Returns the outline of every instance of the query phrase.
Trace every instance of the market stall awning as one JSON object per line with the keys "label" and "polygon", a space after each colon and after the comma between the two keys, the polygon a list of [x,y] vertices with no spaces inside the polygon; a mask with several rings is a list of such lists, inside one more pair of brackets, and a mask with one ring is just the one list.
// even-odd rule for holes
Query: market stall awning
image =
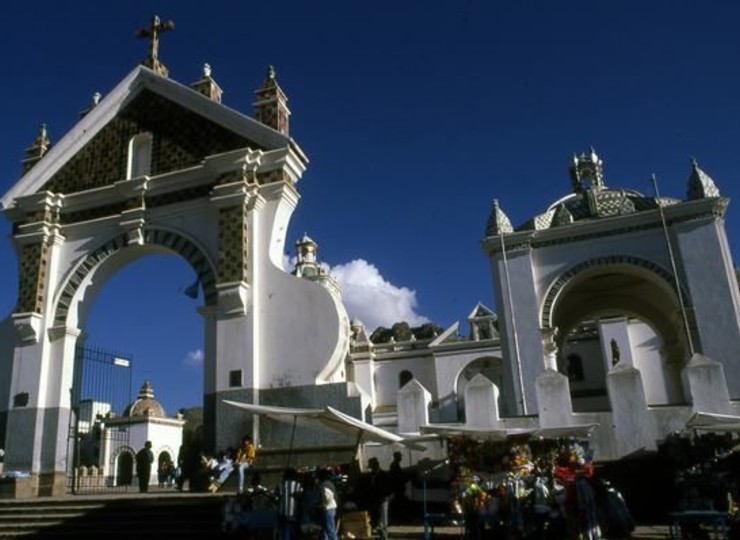
{"label": "market stall awning", "polygon": [[584,438],[589,436],[599,425],[597,423],[566,426],[527,428],[488,428],[459,425],[427,425],[419,427],[422,435],[432,434],[441,437],[454,437],[465,436],[481,440],[498,441],[504,441],[510,438],[525,436],[523,437],[553,439],[567,437],[573,437]]}
{"label": "market stall awning", "polygon": [[740,416],[722,414],[699,412],[695,412],[686,423],[685,428],[706,431],[729,432],[736,432],[740,431]]}
{"label": "market stall awning", "polygon": [[583,438],[590,436],[593,432],[593,431],[599,427],[599,423],[590,423],[588,424],[582,424],[567,426],[543,427],[537,428],[533,430],[533,436],[547,439],[568,437]]}
{"label": "market stall awning", "polygon": [[424,447],[407,440],[403,437],[353,417],[329,406],[322,409],[308,409],[273,406],[244,403],[228,400],[222,400],[227,404],[244,410],[251,413],[265,416],[274,420],[310,428],[321,426],[353,436],[358,444],[369,441],[384,444],[390,444],[395,443],[405,445],[415,450],[424,451]]}

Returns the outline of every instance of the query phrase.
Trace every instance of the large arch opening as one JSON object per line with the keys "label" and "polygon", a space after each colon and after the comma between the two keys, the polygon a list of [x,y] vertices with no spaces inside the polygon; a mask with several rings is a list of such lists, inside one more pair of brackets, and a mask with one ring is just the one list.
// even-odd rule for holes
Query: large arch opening
{"label": "large arch opening", "polygon": [[[56,302],[54,313],[56,326],[78,331],[77,347],[93,345],[120,352],[131,359],[131,394],[125,404],[135,401],[134,391],[148,380],[154,392],[154,397],[163,407],[166,418],[179,418],[178,411],[186,410],[184,439],[199,448],[204,441],[185,436],[188,430],[202,435],[202,430],[187,419],[202,421],[208,366],[205,344],[213,329],[200,307],[208,308],[216,303],[214,267],[201,248],[187,238],[167,230],[142,230],[142,243],[128,243],[128,236],[115,237],[87,253],[68,273]],[[119,464],[106,456],[101,456],[104,463]],[[105,400],[104,396],[83,396],[95,400]],[[71,363],[73,359],[65,352],[63,361]],[[124,410],[111,410],[114,416],[121,416]],[[121,474],[113,472],[117,484]]]}
{"label": "large arch opening", "polygon": [[[136,392],[146,379],[152,383],[156,399],[164,406],[167,416],[172,417],[179,409],[202,407],[204,372],[204,320],[197,310],[200,302],[186,295],[185,291],[193,282],[195,277],[191,267],[179,257],[141,251],[137,257],[114,269],[103,269],[95,274],[93,281],[100,282],[92,295],[87,294],[79,312],[83,315],[80,325],[85,342],[124,353],[132,358],[131,366],[132,392]],[[129,403],[137,396],[131,395]],[[120,415],[123,411],[113,411]]]}
{"label": "large arch opening", "polygon": [[636,261],[614,259],[606,264],[602,261],[597,264],[584,264],[551,287],[543,315],[543,323],[558,330],[558,369],[569,377],[574,412],[610,410],[606,381],[607,373],[619,362],[628,363],[641,371],[648,405],[680,404],[685,402],[680,373],[689,356],[685,328],[677,295],[669,274],[662,270]]}

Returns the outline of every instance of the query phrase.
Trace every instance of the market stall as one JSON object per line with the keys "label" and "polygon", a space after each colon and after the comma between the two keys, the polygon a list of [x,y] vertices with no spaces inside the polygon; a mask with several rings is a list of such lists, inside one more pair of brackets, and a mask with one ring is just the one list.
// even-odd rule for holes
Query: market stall
{"label": "market stall", "polygon": [[[473,539],[491,537],[545,539],[581,538],[590,539],[621,535],[632,530],[633,524],[624,502],[618,494],[595,475],[588,439],[596,424],[530,429],[482,429],[457,426],[425,426],[421,433],[434,433],[446,440],[450,462],[454,472],[450,491],[451,515],[464,517],[466,537]],[[432,516],[432,522],[440,517]]]}
{"label": "market stall", "polygon": [[683,430],[667,437],[659,446],[659,452],[664,462],[671,465],[673,472],[673,509],[669,514],[672,538],[684,538],[711,532],[715,538],[740,537],[740,518],[738,510],[738,502],[740,494],[740,416],[701,412],[695,412],[686,423]]}
{"label": "market stall", "polygon": [[[285,463],[281,468],[281,472],[297,467],[291,460],[294,450],[294,435],[297,427],[337,432],[346,435],[353,443],[352,455],[357,466],[364,461],[363,450],[367,443],[393,445],[423,452],[426,447],[393,433],[346,414],[330,406],[315,409],[262,405],[226,400],[222,400],[225,404],[240,409],[249,414],[258,415],[292,425],[290,438],[287,442]],[[228,523],[224,530],[236,525],[235,530],[247,530],[254,534],[264,533],[276,527],[276,500],[274,494],[261,488],[250,489],[243,496],[227,501],[224,511],[224,523]],[[324,460],[326,456],[320,453],[322,447],[317,447],[316,461],[300,468],[304,469],[296,472],[305,500],[319,492],[316,486],[318,473],[331,469],[331,478],[340,499],[344,499],[348,471],[335,470]],[[321,528],[318,522],[319,512],[314,512],[318,500],[300,501],[301,512],[300,523],[301,533],[304,538],[316,537]],[[343,519],[342,529],[356,536],[357,531],[364,530],[366,512],[349,512]]]}

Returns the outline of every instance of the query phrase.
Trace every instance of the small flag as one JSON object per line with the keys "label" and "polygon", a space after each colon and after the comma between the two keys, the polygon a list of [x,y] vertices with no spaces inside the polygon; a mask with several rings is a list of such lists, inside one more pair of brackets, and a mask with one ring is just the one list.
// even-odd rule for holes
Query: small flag
{"label": "small flag", "polygon": [[197,299],[199,294],[199,277],[196,277],[195,281],[189,286],[184,290],[184,294],[193,299]]}

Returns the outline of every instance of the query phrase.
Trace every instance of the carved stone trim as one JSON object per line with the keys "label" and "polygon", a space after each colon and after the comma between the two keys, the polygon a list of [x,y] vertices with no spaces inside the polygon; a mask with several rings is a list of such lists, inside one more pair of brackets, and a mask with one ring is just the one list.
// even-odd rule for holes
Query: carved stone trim
{"label": "carved stone trim", "polygon": [[17,338],[25,345],[38,343],[42,327],[42,316],[37,313],[13,313],[12,318]]}
{"label": "carved stone trim", "polygon": [[218,315],[228,317],[245,315],[247,313],[249,298],[249,285],[244,282],[234,282],[230,283],[220,283],[216,285],[218,293]]}
{"label": "carved stone trim", "polygon": [[[190,264],[197,274],[199,281],[204,293],[204,300],[206,305],[214,305],[217,301],[216,280],[214,270],[209,260],[199,247],[186,238],[174,232],[157,229],[137,228],[132,230],[141,233],[142,243],[161,246],[169,249],[180,255]],[[87,276],[109,257],[130,245],[131,238],[128,232],[113,238],[103,245],[89,253],[79,263],[68,279],[57,302],[54,320],[55,326],[65,326],[69,309],[76,292]]]}
{"label": "carved stone trim", "polygon": [[80,336],[82,332],[79,328],[63,326],[54,326],[48,329],[48,334],[51,341],[55,341],[62,338],[68,336],[76,338]]}
{"label": "carved stone trim", "polygon": [[[673,275],[664,268],[648,260],[636,257],[624,255],[612,255],[592,259],[582,262],[561,273],[557,280],[550,286],[545,296],[542,308],[540,324],[544,328],[552,326],[552,313],[555,301],[564,286],[574,278],[577,274],[595,267],[618,265],[628,265],[637,266],[647,270],[654,274],[669,285],[673,291],[677,291],[676,281]],[[691,305],[690,296],[687,290],[682,288],[684,303],[687,308]]]}

